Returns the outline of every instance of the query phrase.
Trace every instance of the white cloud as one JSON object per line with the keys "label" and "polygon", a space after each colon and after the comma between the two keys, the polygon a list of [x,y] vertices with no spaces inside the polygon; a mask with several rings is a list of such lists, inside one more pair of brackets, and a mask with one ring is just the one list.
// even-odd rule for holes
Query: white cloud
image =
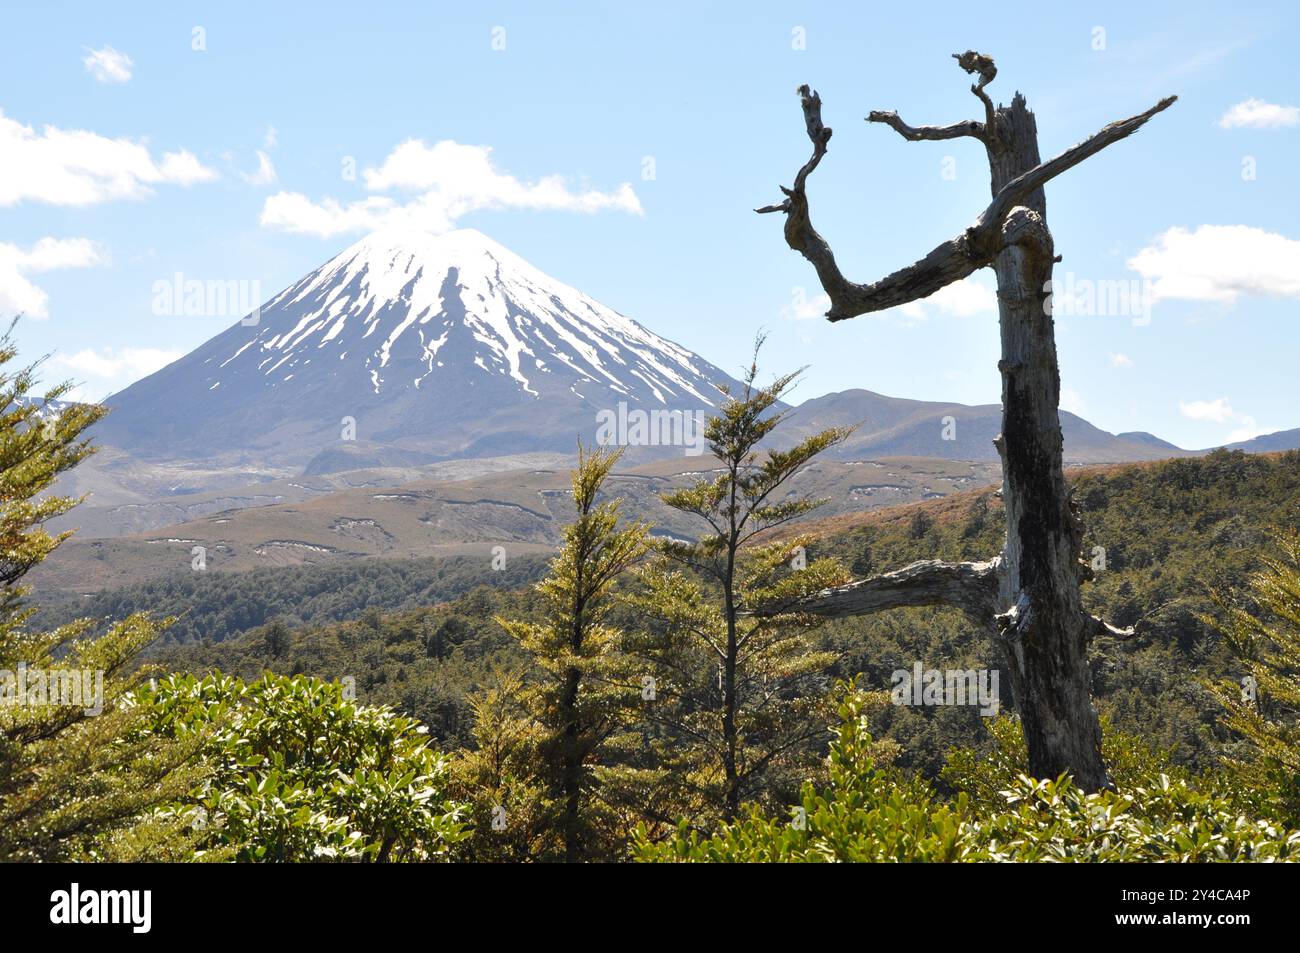
{"label": "white cloud", "polygon": [[791,320],[802,321],[823,318],[831,305],[829,297],[825,294],[820,294],[808,299],[805,289],[801,287],[794,289],[792,296],[791,303],[781,310],[781,316]]}
{"label": "white cloud", "polygon": [[126,138],[111,139],[86,130],[65,130],[47,125],[39,132],[0,113],[0,207],[11,206],[27,200],[62,206],[85,206],[113,200],[139,199],[151,195],[156,184],[190,185],[215,179],[218,173],[202,164],[192,153],[182,149],[154,157],[146,145]]}
{"label": "white cloud", "polygon": [[1227,398],[1219,398],[1211,401],[1199,400],[1187,402],[1179,401],[1179,409],[1183,416],[1196,422],[1235,425],[1223,442],[1233,443],[1252,439],[1271,430],[1261,427],[1253,416],[1236,412]]}
{"label": "white cloud", "polygon": [[1220,119],[1218,123],[1221,128],[1279,128],[1300,125],[1300,107],[1272,104],[1260,99],[1251,97],[1230,107]]}
{"label": "white cloud", "polygon": [[927,298],[917,303],[923,306],[927,302],[939,310],[942,314],[963,317],[984,313],[991,313],[997,310],[996,293],[986,285],[972,278],[968,277],[945,286]]}
{"label": "white cloud", "polygon": [[1244,225],[1202,225],[1192,231],[1179,227],[1170,228],[1126,263],[1151,283],[1153,299],[1181,299],[1233,303],[1240,294],[1262,294],[1291,297],[1300,296],[1300,242],[1276,233]]}
{"label": "white cloud", "polygon": [[278,178],[274,165],[266,152],[259,149],[256,153],[258,160],[258,169],[252,173],[241,173],[241,177],[249,184],[258,187],[266,186],[274,184]]}
{"label": "white cloud", "polygon": [[928,317],[923,305],[917,301],[912,301],[897,307],[878,313],[886,317],[896,315],[900,315],[908,319],[904,324],[912,324],[922,322]]}
{"label": "white cloud", "polygon": [[268,151],[274,149],[278,144],[278,129],[273,125],[268,125],[263,138],[262,149]]}
{"label": "white cloud", "polygon": [[1075,390],[1071,388],[1066,388],[1061,391],[1059,401],[1060,408],[1076,415],[1083,415],[1086,411],[1086,403],[1080,394]]}
{"label": "white cloud", "polygon": [[85,349],[68,354],[56,353],[49,359],[50,369],[72,377],[75,383],[67,398],[72,400],[97,402],[182,357],[184,352],[145,347],[141,348],[126,347],[119,349],[106,347],[101,350]]}
{"label": "white cloud", "polygon": [[1201,422],[1225,423],[1233,420],[1236,416],[1227,398],[1219,398],[1211,401],[1197,400],[1187,402],[1179,401],[1180,413],[1188,419]]}
{"label": "white cloud", "polygon": [[180,150],[175,152],[165,153],[159,166],[162,181],[185,186],[213,180],[218,176],[215,171],[204,166],[193,154],[186,150]]}
{"label": "white cloud", "polygon": [[399,225],[434,231],[448,231],[464,214],[481,209],[519,209],[571,211],[587,213],[614,210],[639,215],[644,212],[630,184],[624,183],[611,192],[588,189],[574,190],[562,176],[550,175],[529,183],[496,169],[491,162],[491,147],[466,145],[445,139],[431,146],[420,140],[409,140],[398,145],[378,168],[367,168],[361,173],[367,189],[373,192],[399,191],[410,194],[404,201],[382,194],[344,204],[329,196],[316,203],[300,193],[283,192],[267,197],[259,220],[263,226],[322,237]]}
{"label": "white cloud", "polygon": [[85,238],[59,239],[45,237],[26,250],[13,244],[0,243],[0,314],[6,317],[18,314],[37,319],[48,318],[48,295],[28,279],[27,274],[63,269],[84,267],[105,263],[106,257],[94,243]]}
{"label": "white cloud", "polygon": [[114,381],[128,378],[132,381],[150,374],[183,356],[182,352],[153,348],[123,348],[116,350],[111,347],[105,347],[100,351],[85,349],[69,354],[55,353],[50,360],[50,364],[75,374],[98,379],[102,381]]}
{"label": "white cloud", "polygon": [[132,76],[133,61],[128,55],[108,46],[98,50],[90,50],[83,61],[85,68],[98,82],[119,84],[128,82]]}
{"label": "white cloud", "polygon": [[934,314],[942,316],[968,317],[980,314],[997,312],[996,294],[989,286],[971,277],[967,277],[943,287],[928,297],[893,308],[880,313],[881,317],[896,317],[900,315],[905,319],[903,324],[914,324],[926,320]]}
{"label": "white cloud", "polygon": [[325,238],[350,232],[380,229],[398,210],[390,199],[376,196],[344,206],[335,199],[326,198],[316,203],[300,193],[281,192],[266,198],[259,222],[263,226]]}
{"label": "white cloud", "polygon": [[1232,443],[1249,440],[1264,434],[1273,432],[1269,429],[1260,427],[1252,416],[1242,414],[1238,419],[1239,426],[1228,434],[1225,443]]}
{"label": "white cloud", "polygon": [[1130,368],[1134,366],[1134,362],[1126,355],[1122,353],[1111,353],[1110,358],[1112,366],[1116,368]]}

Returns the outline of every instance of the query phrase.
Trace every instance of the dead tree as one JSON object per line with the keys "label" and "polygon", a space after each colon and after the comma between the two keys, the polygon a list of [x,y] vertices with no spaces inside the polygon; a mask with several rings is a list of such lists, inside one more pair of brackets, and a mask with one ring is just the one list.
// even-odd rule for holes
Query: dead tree
{"label": "dead tree", "polygon": [[962,69],[979,78],[971,88],[983,105],[984,119],[945,126],[911,127],[894,112],[871,111],[867,121],[888,125],[909,141],[975,138],[984,144],[990,165],[992,201],[969,228],[916,262],[871,284],[853,283],[841,273],[830,247],[811,225],[805,183],[826,153],[832,130],[822,124],[820,96],[805,85],[798,90],[813,151],[780,204],[758,209],[759,213],[785,212],[785,241],[812,264],[831,303],[826,318],[838,321],[918,300],[987,266],[996,273],[1001,331],[1002,431],[995,441],[1001,460],[1007,536],[1000,556],[981,563],[922,562],[821,593],[801,608],[828,617],[859,615],[897,606],[955,605],[994,636],[1004,651],[1027,745],[1031,773],[1049,779],[1067,770],[1084,789],[1096,790],[1110,785],[1100,748],[1100,725],[1091,699],[1087,647],[1091,637],[1102,632],[1127,635],[1084,611],[1080,585],[1092,575],[1082,556],[1082,525],[1068,493],[1062,467],[1062,433],[1058,416],[1059,374],[1050,304],[1050,282],[1056,257],[1046,220],[1044,186],[1052,178],[1134,132],[1177,99],[1169,96],[1139,115],[1113,123],[1047,162],[1040,161],[1035,118],[1018,92],[1009,106],[994,106],[985,89],[997,73],[992,58],[972,51],[954,55]]}

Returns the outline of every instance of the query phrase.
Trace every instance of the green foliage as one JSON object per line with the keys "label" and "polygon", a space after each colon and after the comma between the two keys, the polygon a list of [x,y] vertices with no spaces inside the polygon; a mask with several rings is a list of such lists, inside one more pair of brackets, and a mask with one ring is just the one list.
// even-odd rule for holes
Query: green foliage
{"label": "green foliage", "polygon": [[798,806],[784,816],[766,817],[755,807],[748,818],[724,826],[711,836],[703,837],[684,822],[672,837],[655,843],[641,830],[633,847],[635,859],[644,862],[939,862],[972,859],[974,848],[967,835],[965,798],[950,806],[938,804],[924,782],[878,764],[879,749],[869,734],[867,713],[873,701],[850,684],[840,686],[839,721],[829,755],[829,784],[819,793],[811,782],[803,785]]}
{"label": "green foliage", "polygon": [[1277,555],[1264,558],[1264,567],[1250,576],[1245,604],[1218,592],[1215,599],[1225,615],[1223,633],[1248,673],[1239,682],[1214,685],[1213,690],[1226,711],[1226,725],[1249,741],[1249,750],[1231,764],[1241,782],[1265,801],[1271,813],[1292,826],[1300,826],[1300,533],[1290,531],[1277,538]]}
{"label": "green foliage", "polygon": [[[841,723],[829,755],[830,780],[823,792],[805,784],[799,805],[791,816],[765,817],[756,812],[704,839],[684,824],[672,838],[656,843],[642,833],[633,847],[637,860],[653,862],[786,862],[871,861],[910,862],[996,861],[1035,862],[1194,862],[1292,860],[1300,858],[1300,833],[1242,814],[1227,797],[1199,792],[1190,780],[1161,773],[1157,764],[1132,764],[1131,782],[1119,791],[1085,795],[1066,776],[1053,781],[1014,776],[994,804],[991,799],[972,800],[964,791],[948,803],[939,803],[929,785],[912,775],[877,765],[864,704],[852,686],[846,686],[840,707]],[[989,772],[991,777],[1006,769],[1006,764]]]}
{"label": "green foliage", "polygon": [[459,599],[485,583],[503,591],[528,585],[543,576],[549,559],[545,556],[525,554],[512,557],[504,570],[489,569],[485,558],[465,556],[406,559],[358,559],[339,564],[258,569],[239,572],[211,571],[199,573],[188,570],[142,583],[60,601],[51,593],[36,593],[40,623],[52,628],[82,617],[113,620],[141,611],[176,617],[160,644],[221,643],[278,621],[291,628],[320,627],[361,618],[368,612],[399,613]]}
{"label": "green foliage", "polygon": [[640,575],[641,589],[630,601],[642,623],[628,640],[628,651],[645,661],[657,690],[645,714],[659,729],[652,744],[661,778],[677,794],[676,812],[704,825],[736,816],[743,800],[764,796],[783,774],[791,785],[824,734],[824,673],[834,659],[815,648],[813,636],[819,620],[791,609],[802,596],[849,581],[847,572],[835,559],[807,559],[811,536],[767,543],[762,537],[821,505],[785,487],[817,454],[848,437],[852,428],[833,428],[814,435],[787,450],[757,450],[781,423],[786,412],[773,409],[798,375],[780,376],[768,387],[756,387],[757,365],[753,363],[739,396],[728,396],[718,415],[709,418],[705,437],[721,471],[661,497],[667,505],[702,521],[705,533],[695,542],[669,540],[660,544],[659,557]]}
{"label": "green foliage", "polygon": [[[971,707],[916,708],[873,702],[861,708],[880,794],[909,790],[902,804],[863,801],[910,816],[904,828],[922,835],[942,808],[971,826],[965,857],[1097,857],[1280,856],[1295,823],[1282,781],[1230,725],[1206,680],[1230,678],[1233,697],[1247,668],[1224,636],[1236,598],[1216,604],[1207,582],[1240,589],[1263,567],[1272,522],[1294,527],[1300,495],[1300,452],[1264,457],[1222,452],[1199,459],[1076,471],[1070,480],[1090,526],[1085,552],[1104,544],[1108,561],[1084,592],[1091,612],[1140,628],[1137,637],[1121,643],[1103,636],[1090,649],[1095,695],[1106,726],[1102,746],[1120,792],[1099,808],[1113,812],[1107,836],[1082,829],[1096,805],[1061,783],[1028,791],[1022,784],[1023,743],[1014,719],[983,720]],[[359,697],[418,716],[446,748],[463,748],[452,771],[452,798],[468,803],[466,821],[478,835],[457,844],[456,857],[479,860],[521,860],[556,855],[552,788],[538,770],[547,729],[523,703],[527,693],[550,677],[493,619],[544,619],[548,611],[539,593],[481,586],[440,605],[394,613],[373,612],[340,624],[292,628],[283,653],[263,629],[218,646],[190,646],[163,654],[165,663],[198,672],[217,666],[256,679],[264,669],[332,678],[354,673]],[[605,859],[621,859],[620,833],[644,824],[643,845],[677,844],[680,819],[689,822],[684,838],[706,845],[717,828],[723,762],[714,750],[685,741],[701,724],[721,737],[718,655],[686,625],[721,632],[726,615],[721,583],[700,569],[662,559],[646,567],[648,596],[655,573],[676,574],[657,616],[636,603],[612,610],[606,624],[629,633],[623,650],[639,657],[631,682],[654,675],[658,695],[605,744],[606,759],[590,767],[604,799],[589,806]],[[767,836],[786,836],[790,804],[802,804],[807,787],[834,804],[826,751],[833,710],[824,693],[830,678],[859,676],[859,686],[884,690],[893,671],[921,659],[936,667],[997,668],[1002,662],[987,638],[950,609],[917,609],[833,622],[806,631],[808,654],[832,656],[827,668],[800,679],[765,704],[808,703],[787,721],[808,734],[783,762],[775,759],[745,796],[769,824]],[[811,541],[808,565],[828,556],[881,571],[921,558],[982,559],[1000,546],[999,501],[988,491],[867,514],[862,527]],[[771,573],[753,588],[788,585],[794,534],[779,541],[760,537],[746,546]],[[1282,623],[1248,592],[1242,605],[1277,631]],[[1264,693],[1261,712],[1285,728],[1294,718]],[[509,803],[504,831],[491,830],[492,809]],[[869,828],[838,830],[827,820],[827,843]],[[890,849],[872,835],[863,851]],[[855,811],[844,824],[867,824]],[[766,728],[756,721],[749,744]],[[739,630],[753,617],[737,613]]]}
{"label": "green foliage", "polygon": [[50,861],[131,857],[140,844],[150,843],[159,857],[181,858],[187,853],[188,837],[174,825],[152,816],[152,808],[187,787],[193,750],[188,745],[129,739],[137,717],[119,704],[134,686],[127,669],[139,651],[158,636],[159,626],[136,614],[92,638],[88,621],[74,621],[44,633],[27,628],[34,611],[21,605],[26,591],[19,580],[70,535],[49,535],[40,524],[76,506],[77,499],[45,494],[56,477],[92,452],[80,433],[106,413],[102,406],[59,403],[71,385],[59,384],[37,399],[30,396],[38,364],[12,371],[6,367],[17,355],[9,332],[0,337],[0,692],[0,860]]}
{"label": "green foliage", "polygon": [[536,587],[542,603],[542,621],[498,620],[529,657],[537,673],[523,693],[524,707],[541,731],[535,775],[544,780],[553,804],[553,827],[560,838],[564,860],[585,860],[597,852],[598,827],[591,815],[594,788],[600,787],[596,766],[610,757],[611,739],[618,733],[631,699],[638,697],[628,659],[619,650],[622,632],[607,623],[613,604],[610,598],[615,582],[648,549],[648,527],[640,523],[619,527],[619,499],[597,503],[600,488],[622,452],[586,452],[580,445],[578,464],[571,477],[576,520],[565,529],[561,551],[552,564],[550,574]]}
{"label": "green foliage", "polygon": [[329,680],[352,677],[359,701],[393,707],[425,724],[439,747],[446,751],[471,746],[474,716],[468,696],[494,682],[497,669],[517,670],[529,666],[526,655],[494,619],[497,615],[528,616],[541,611],[536,592],[481,586],[452,601],[398,613],[369,613],[357,620],[290,631],[287,648],[277,655],[264,627],[218,645],[191,644],[163,650],[155,658],[170,670],[201,673],[221,670],[254,681],[267,671],[285,675],[307,674]]}
{"label": "green foliage", "polygon": [[1242,815],[1227,798],[1198,792],[1187,780],[1177,781],[1162,773],[1117,793],[1084,794],[1066,776],[1055,781],[1035,780],[1023,775],[1004,794],[1008,808],[977,825],[974,835],[985,860],[1027,862],[1249,862],[1300,859],[1300,833]]}
{"label": "green foliage", "polygon": [[[992,811],[1005,803],[1004,792],[1016,785],[1021,777],[1028,774],[1028,757],[1023,735],[1017,717],[1002,715],[986,722],[991,745],[954,748],[948,752],[946,763],[939,776],[949,789],[968,796],[971,804],[981,811]],[[1173,763],[1171,752],[1156,748],[1142,738],[1114,730],[1110,719],[1102,717],[1102,752],[1113,782],[1118,789],[1125,790],[1145,784],[1153,775],[1166,775],[1180,782],[1190,782],[1193,776],[1187,769]]]}
{"label": "green foliage", "polygon": [[25,664],[29,673],[102,672],[102,711],[89,713],[81,704],[0,704],[0,860],[119,859],[113,844],[151,838],[161,857],[166,850],[187,854],[190,840],[186,832],[152,814],[155,807],[183,793],[197,779],[196,745],[139,736],[140,715],[124,704],[140,676],[122,674],[141,649],[157,636],[156,625],[136,615],[94,640],[78,639],[80,626],[73,625],[49,634],[28,634],[0,627],[0,669],[8,673]]}
{"label": "green foliage", "polygon": [[219,673],[202,678],[174,674],[140,691],[136,700],[147,719],[141,735],[200,741],[204,776],[188,797],[171,806],[173,815],[187,815],[204,848],[230,848],[240,861],[307,861],[311,860],[424,861],[444,859],[462,836],[459,806],[447,798],[448,760],[428,747],[423,726],[388,709],[359,705],[348,699],[342,686],[310,678],[268,675],[251,684]]}
{"label": "green foliage", "polygon": [[52,494],[39,498],[61,472],[70,469],[92,452],[89,442],[79,437],[84,430],[103,417],[107,410],[98,405],[80,403],[58,404],[71,388],[71,382],[60,383],[38,399],[31,396],[40,362],[12,371],[7,367],[17,355],[11,326],[0,338],[0,614],[10,619],[19,612],[19,603],[26,592],[16,583],[72,533],[68,532],[52,537],[41,524],[72,509],[80,500]]}
{"label": "green foliage", "polygon": [[[1084,557],[1092,559],[1094,546],[1105,547],[1105,565],[1083,589],[1087,610],[1118,625],[1137,625],[1138,636],[1123,642],[1103,636],[1089,646],[1095,701],[1116,732],[1145,738],[1177,764],[1197,771],[1217,767],[1224,758],[1247,759],[1246,745],[1228,729],[1221,705],[1203,679],[1239,678],[1246,672],[1220,631],[1226,612],[1211,597],[1212,588],[1244,588],[1271,546],[1272,526],[1300,526],[1300,451],[1264,456],[1217,450],[1206,457],[1077,470],[1068,475],[1086,525]],[[861,674],[861,684],[874,688],[888,687],[892,671],[920,659],[935,667],[1000,669],[1004,662],[993,643],[958,612],[946,609],[909,609],[862,618],[832,621],[822,628],[819,647],[836,654],[832,673],[841,679]],[[918,559],[984,559],[1001,548],[1000,502],[991,490],[865,514],[862,526],[822,539],[818,552],[850,562],[869,552],[873,572],[896,568]],[[900,763],[938,781],[948,749],[964,745],[988,753],[990,740],[982,719],[970,708],[889,707],[873,715],[872,731],[901,745]],[[921,539],[914,538],[912,513],[925,511],[929,528]],[[1010,683],[1007,672],[1000,672],[1004,690]]]}
{"label": "green foliage", "polygon": [[466,822],[470,835],[457,851],[457,858],[475,862],[525,862],[560,857],[554,790],[542,771],[542,750],[549,732],[531,716],[522,699],[526,691],[524,678],[516,672],[497,671],[487,686],[468,695],[473,715],[472,745],[459,752],[453,764],[453,794],[468,803]]}

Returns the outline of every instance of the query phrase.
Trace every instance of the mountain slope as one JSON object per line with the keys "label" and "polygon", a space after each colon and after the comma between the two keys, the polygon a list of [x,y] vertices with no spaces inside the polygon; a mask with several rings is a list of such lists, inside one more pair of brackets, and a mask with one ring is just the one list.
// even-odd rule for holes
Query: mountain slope
{"label": "mountain slope", "polygon": [[1300,449],[1300,428],[1296,428],[1262,435],[1249,440],[1227,444],[1225,448],[1231,450],[1240,449],[1250,453],[1273,452]]}
{"label": "mountain slope", "polygon": [[[174,574],[190,575],[194,546],[204,547],[206,573],[293,565],[342,563],[360,559],[471,555],[490,561],[493,546],[505,545],[511,555],[552,550],[573,516],[568,465],[480,474],[465,479],[416,481],[395,487],[361,486],[224,511],[196,510],[196,517],[163,528],[102,540],[81,533],[61,545],[27,580],[42,600],[55,590],[80,594]],[[794,479],[791,489],[828,502],[817,515],[829,515],[947,496],[971,487],[997,483],[1000,471],[996,464],[908,458],[866,462],[816,461]],[[699,532],[698,522],[664,505],[658,494],[687,485],[700,471],[718,466],[715,460],[677,457],[614,472],[606,489],[624,499],[624,516],[649,521],[655,534],[692,538]]]}
{"label": "mountain slope", "polygon": [[717,367],[549,276],[475,230],[442,234],[386,231],[366,237],[264,304],[253,323],[231,327],[185,357],[108,399],[114,413],[95,430],[98,440],[149,459],[198,459],[300,466],[314,472],[380,465],[412,465],[439,459],[572,449],[577,438],[595,439],[597,412],[627,405],[648,409],[710,410],[718,401],[717,385],[733,381]]}
{"label": "mountain slope", "polygon": [[[998,457],[992,441],[1001,430],[1001,405],[968,405],[894,398],[855,388],[811,399],[799,405],[791,416],[791,432],[803,435],[825,427],[863,424],[851,438],[830,452],[841,459],[868,459],[883,456],[918,456],[977,461],[996,461]],[[1185,450],[1145,433],[1111,434],[1064,410],[1061,415],[1066,463],[1128,462],[1189,455]]]}
{"label": "mountain slope", "polygon": [[[599,415],[628,410],[711,412],[719,402],[717,386],[736,383],[716,366],[549,276],[475,230],[436,235],[409,231],[382,231],[362,239],[190,354],[108,399],[113,412],[91,435],[114,452],[79,469],[73,490],[93,492],[94,503],[133,507],[126,520],[105,513],[104,527],[137,530],[164,524],[176,494],[215,493],[231,502],[264,500],[267,481],[366,471],[406,473],[448,460],[512,459],[524,454],[571,454],[577,440],[598,441]],[[855,436],[831,452],[842,460],[905,455],[985,462],[997,460],[991,441],[1001,426],[1001,408],[892,398],[862,389],[821,396],[800,405],[779,440],[784,443],[834,424],[861,424]],[[1066,412],[1062,415],[1067,463],[1119,462],[1178,455],[1184,452],[1147,434],[1111,435]],[[634,450],[633,460],[683,455],[682,446]],[[163,487],[162,492],[140,492],[143,485]]]}

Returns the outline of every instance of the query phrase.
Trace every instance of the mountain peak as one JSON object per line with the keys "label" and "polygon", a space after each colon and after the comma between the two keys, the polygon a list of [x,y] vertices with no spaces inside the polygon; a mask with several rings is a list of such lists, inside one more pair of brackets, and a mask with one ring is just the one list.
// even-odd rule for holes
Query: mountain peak
{"label": "mountain peak", "polygon": [[[465,229],[438,234],[408,229],[386,229],[367,236],[270,301],[263,311],[292,313],[293,319],[269,323],[257,337],[260,353],[277,352],[292,355],[287,361],[268,358],[257,366],[293,370],[306,355],[322,349],[339,350],[349,340],[368,352],[363,360],[376,394],[388,381],[396,353],[425,365],[424,373],[409,382],[416,387],[445,363],[437,357],[452,335],[466,330],[476,343],[472,363],[488,373],[506,373],[526,395],[539,396],[533,377],[552,374],[558,365],[579,376],[575,383],[596,383],[635,399],[666,405],[669,396],[688,396],[711,406],[714,393],[698,386],[699,371],[688,352],[543,272],[477,230]],[[305,304],[305,314],[293,308]]]}
{"label": "mountain peak", "polygon": [[[411,228],[386,228],[361,238],[267,302],[256,313],[167,368],[108,400],[117,412],[103,428],[105,439],[120,446],[143,439],[171,453],[180,437],[205,445],[221,427],[201,425],[214,415],[251,434],[227,436],[232,443],[265,453],[309,439],[320,453],[338,435],[340,418],[356,417],[358,430],[395,445],[445,456],[487,441],[499,453],[572,448],[575,438],[591,439],[596,413],[619,404],[686,410],[708,409],[718,402],[717,384],[731,381],[720,369],[537,268],[479,231],[466,229],[436,234]],[[485,423],[495,415],[515,429],[505,438]],[[132,423],[136,405],[154,424]],[[155,424],[183,412],[170,430]],[[301,446],[292,456],[300,463],[307,448]],[[117,436],[129,425],[131,441]]]}
{"label": "mountain peak", "polygon": [[504,247],[476,229],[468,228],[444,232],[432,232],[408,226],[390,226],[371,232],[358,240],[334,258],[333,261],[345,261],[359,256],[365,258],[382,258],[390,251],[405,254],[431,262],[454,259],[482,254],[517,258]]}
{"label": "mountain peak", "polygon": [[546,277],[525,261],[477,230],[466,229],[437,233],[406,227],[394,226],[370,233],[336,255],[313,273],[268,302],[267,307],[274,307],[287,298],[293,301],[303,300],[322,287],[348,288],[355,280],[358,286],[354,304],[370,304],[395,301],[405,298],[405,303],[419,312],[440,302],[444,277],[454,271],[460,285],[482,284],[499,274],[502,268],[512,272],[532,272],[531,277]]}

